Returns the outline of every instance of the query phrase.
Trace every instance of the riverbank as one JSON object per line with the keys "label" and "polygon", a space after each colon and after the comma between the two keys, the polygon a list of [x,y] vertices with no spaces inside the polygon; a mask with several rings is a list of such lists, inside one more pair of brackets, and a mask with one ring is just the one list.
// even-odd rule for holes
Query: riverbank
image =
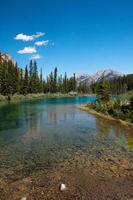
{"label": "riverbank", "polygon": [[[71,95],[65,94],[53,94],[47,93],[49,94],[40,93],[36,93],[38,94],[33,94],[21,95],[15,94],[11,96],[10,97],[10,101],[14,101],[25,100],[29,100],[43,98],[47,97],[45,98],[49,97],[51,98],[54,97],[67,97]],[[0,95],[0,102],[7,101],[9,101],[9,97],[7,96]]]}
{"label": "riverbank", "polygon": [[[36,93],[38,94],[33,94],[21,95],[15,94],[11,96],[10,97],[10,101],[16,101],[31,100],[35,99],[48,98],[58,98],[69,97],[80,96],[78,97],[85,96],[96,96],[93,94],[79,94],[75,95],[73,94],[69,94],[55,93],[56,94],[48,93],[47,94],[41,93]],[[9,101],[9,97],[7,96],[0,95],[0,103],[7,102]]]}
{"label": "riverbank", "polygon": [[120,119],[113,118],[112,116],[103,114],[103,113],[98,112],[93,109],[88,107],[88,105],[82,105],[78,107],[80,108],[80,109],[88,112],[92,114],[96,115],[105,119],[108,120],[114,121],[121,124],[122,125],[126,126],[128,128],[133,128],[133,123],[128,122]]}

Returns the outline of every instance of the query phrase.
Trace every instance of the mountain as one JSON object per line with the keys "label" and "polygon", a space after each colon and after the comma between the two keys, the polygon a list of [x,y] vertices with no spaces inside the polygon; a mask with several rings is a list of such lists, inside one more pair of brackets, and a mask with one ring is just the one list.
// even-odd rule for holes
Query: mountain
{"label": "mountain", "polygon": [[[91,75],[89,74],[81,74],[77,76],[76,75],[76,79],[79,85],[79,83],[84,83],[89,84],[96,83],[98,81],[103,80],[101,79],[108,80],[124,76],[125,75],[121,73],[113,70],[111,69],[104,69],[106,70],[102,70],[98,71],[95,73]],[[0,60],[5,61],[12,61],[15,66],[15,64],[16,63],[9,54],[4,53],[0,52]]]}
{"label": "mountain", "polygon": [[0,52],[0,60],[3,61],[8,61],[6,62],[11,61],[15,64],[16,63],[10,55],[5,53]]}
{"label": "mountain", "polygon": [[76,77],[78,83],[80,83],[81,81],[81,83],[85,82],[88,83],[89,82],[90,83],[94,81],[93,77],[91,75],[87,74],[80,74],[80,75]]}
{"label": "mountain", "polygon": [[121,73],[113,70],[111,69],[107,69],[99,71],[94,74],[90,75],[91,74],[81,74],[77,76],[77,82],[80,83],[85,83],[89,84],[94,83],[103,79],[106,80],[114,79],[115,78],[122,77],[124,74]]}

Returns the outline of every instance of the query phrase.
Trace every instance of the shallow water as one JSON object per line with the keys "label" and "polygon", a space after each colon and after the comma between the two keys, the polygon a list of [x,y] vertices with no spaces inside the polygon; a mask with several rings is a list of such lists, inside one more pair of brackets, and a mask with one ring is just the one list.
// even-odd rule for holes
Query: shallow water
{"label": "shallow water", "polygon": [[95,101],[95,97],[73,97],[71,98],[53,98],[36,100],[17,103],[10,103],[0,107],[0,166],[6,168],[14,167],[19,169],[35,168],[43,166],[48,167],[55,165],[70,157],[74,152],[79,151],[83,152],[89,149],[93,149],[97,150],[100,148],[108,148],[121,149],[123,148],[128,151],[131,151],[133,137],[132,130],[128,130],[117,123],[108,121],[83,111],[77,108],[77,105]]}

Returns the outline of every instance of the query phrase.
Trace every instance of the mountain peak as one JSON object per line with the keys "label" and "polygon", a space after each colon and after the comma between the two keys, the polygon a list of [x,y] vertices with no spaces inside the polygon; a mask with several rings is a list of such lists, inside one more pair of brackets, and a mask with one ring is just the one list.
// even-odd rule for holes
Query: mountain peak
{"label": "mountain peak", "polygon": [[89,84],[94,83],[101,80],[102,79],[108,80],[120,77],[124,75],[124,74],[121,73],[114,70],[110,68],[106,69],[98,71],[95,73],[91,75],[89,74],[82,74],[77,77],[77,78],[78,83],[84,82]]}

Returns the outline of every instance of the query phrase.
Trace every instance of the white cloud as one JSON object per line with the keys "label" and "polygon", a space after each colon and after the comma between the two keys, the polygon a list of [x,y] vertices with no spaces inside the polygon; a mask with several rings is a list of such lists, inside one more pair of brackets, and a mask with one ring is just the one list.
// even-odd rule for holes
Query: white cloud
{"label": "white cloud", "polygon": [[18,51],[17,53],[22,54],[30,54],[38,52],[37,51],[35,47],[29,47],[31,46],[27,47],[24,47],[24,49]]}
{"label": "white cloud", "polygon": [[36,35],[33,36],[36,38],[38,38],[45,35],[45,33],[41,32],[36,32]]}
{"label": "white cloud", "polygon": [[38,38],[45,35],[45,33],[41,32],[36,32],[36,34],[30,35],[28,35],[21,33],[15,36],[17,37],[13,38],[16,40],[20,40],[28,42],[26,41],[33,41]]}
{"label": "white cloud", "polygon": [[22,33],[19,34],[15,36],[17,37],[13,38],[17,40],[27,41],[31,41],[35,38],[32,36],[26,35]]}
{"label": "white cloud", "polygon": [[47,46],[49,42],[49,40],[44,40],[46,41],[42,40],[44,41],[39,41],[35,42],[35,45],[38,46]]}
{"label": "white cloud", "polygon": [[34,59],[38,59],[42,58],[42,56],[38,54],[33,54],[30,58],[30,60]]}

